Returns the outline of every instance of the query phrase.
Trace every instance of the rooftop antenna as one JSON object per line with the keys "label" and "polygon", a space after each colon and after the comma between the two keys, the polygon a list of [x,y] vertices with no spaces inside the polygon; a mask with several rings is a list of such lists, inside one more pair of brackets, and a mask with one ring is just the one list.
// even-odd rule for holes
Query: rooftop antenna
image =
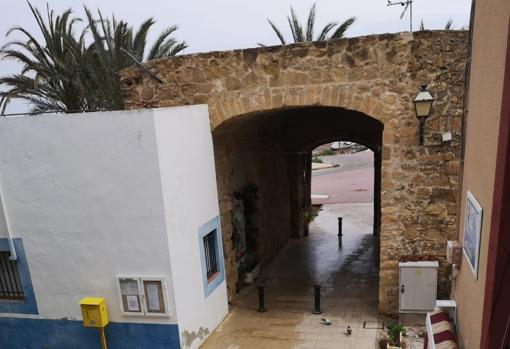
{"label": "rooftop antenna", "polygon": [[387,6],[391,6],[400,5],[404,7],[404,9],[400,17],[402,20],[405,14],[408,9],[410,10],[410,31],[412,34],[413,30],[412,26],[413,22],[413,11],[412,13],[413,0],[397,1],[399,2],[395,1],[387,0]]}
{"label": "rooftop antenna", "polygon": [[122,47],[119,49],[138,66],[145,71],[155,80],[159,83],[162,84],[165,82],[162,80],[154,73],[141,62],[133,55],[128,51]]}

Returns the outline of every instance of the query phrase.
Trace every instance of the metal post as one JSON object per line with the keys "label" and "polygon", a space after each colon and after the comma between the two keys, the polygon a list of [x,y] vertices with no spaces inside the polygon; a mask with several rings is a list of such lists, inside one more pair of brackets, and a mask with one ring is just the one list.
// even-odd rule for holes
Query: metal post
{"label": "metal post", "polygon": [[258,286],[259,305],[258,312],[266,312],[267,310],[264,303],[264,286]]}
{"label": "metal post", "polygon": [[104,329],[102,326],[99,330],[100,331],[100,335],[101,347],[103,349],[107,349],[106,339]]}
{"label": "metal post", "polygon": [[422,146],[424,145],[424,130],[425,124],[427,117],[420,117],[419,120],[419,145]]}
{"label": "metal post", "polygon": [[314,285],[314,309],[313,314],[320,314],[322,313],[320,309],[320,294],[321,286],[319,285]]}
{"label": "metal post", "polygon": [[343,236],[342,229],[343,219],[342,217],[338,217],[338,236],[341,237]]}
{"label": "metal post", "polygon": [[412,0],[408,3],[410,3],[410,32],[413,33],[413,2]]}

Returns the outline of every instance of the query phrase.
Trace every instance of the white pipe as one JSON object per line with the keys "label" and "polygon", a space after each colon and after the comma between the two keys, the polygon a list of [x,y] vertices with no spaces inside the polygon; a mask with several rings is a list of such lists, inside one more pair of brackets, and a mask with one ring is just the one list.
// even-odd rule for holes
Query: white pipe
{"label": "white pipe", "polygon": [[0,186],[0,202],[1,204],[4,217],[5,224],[7,231],[10,254],[9,260],[17,260],[17,255],[14,243],[12,234],[11,233],[10,223],[8,217],[5,204],[3,197],[3,193]]}

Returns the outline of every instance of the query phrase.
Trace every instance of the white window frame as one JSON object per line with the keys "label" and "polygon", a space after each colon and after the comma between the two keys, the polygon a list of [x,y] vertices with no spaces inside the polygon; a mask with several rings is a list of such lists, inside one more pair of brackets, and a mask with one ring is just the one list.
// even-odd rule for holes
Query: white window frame
{"label": "white window frame", "polygon": [[[145,316],[150,317],[169,317],[170,315],[168,299],[168,294],[166,280],[164,277],[156,277],[149,276],[145,277],[140,277],[141,281],[140,285],[142,289],[143,308],[145,312]],[[164,304],[163,303],[164,309],[164,313],[153,313],[148,311],[148,304],[147,306],[148,299],[145,294],[144,281],[157,281],[161,283],[162,289],[162,293]]]}
{"label": "white window frame", "polygon": [[[144,316],[144,301],[142,295],[142,291],[140,283],[140,279],[138,276],[128,275],[116,275],[116,285],[118,296],[118,300],[120,308],[122,315],[129,316]],[[131,280],[137,282],[138,294],[140,298],[140,312],[134,312],[126,311],[123,304],[121,288],[120,284],[121,280],[127,280],[125,279]]]}

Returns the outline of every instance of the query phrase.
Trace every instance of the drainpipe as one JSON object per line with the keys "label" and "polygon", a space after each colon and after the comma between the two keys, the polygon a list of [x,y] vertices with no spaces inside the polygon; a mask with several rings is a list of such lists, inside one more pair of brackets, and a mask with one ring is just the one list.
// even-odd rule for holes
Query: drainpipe
{"label": "drainpipe", "polygon": [[10,223],[8,217],[6,209],[5,204],[3,193],[0,186],[0,203],[2,207],[1,207],[4,218],[5,226],[6,226],[8,243],[9,245],[10,255],[9,259],[14,261],[17,260],[17,255],[11,231]]}

